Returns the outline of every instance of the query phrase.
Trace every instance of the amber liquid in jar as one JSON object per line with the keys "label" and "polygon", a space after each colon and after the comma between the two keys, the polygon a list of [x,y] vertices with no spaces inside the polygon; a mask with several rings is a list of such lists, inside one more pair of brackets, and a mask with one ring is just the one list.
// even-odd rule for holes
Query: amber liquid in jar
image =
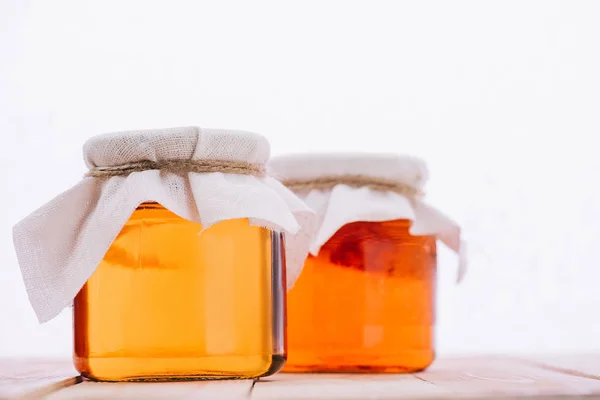
{"label": "amber liquid in jar", "polygon": [[76,297],[74,303],[74,364],[82,375],[91,379],[108,381],[247,378],[269,375],[276,372],[285,364],[285,268],[283,264],[281,236],[265,228],[250,225],[246,219],[237,219],[220,222],[203,231],[201,225],[185,220],[156,204],[142,204],[133,214],[111,246],[97,269]]}
{"label": "amber liquid in jar", "polygon": [[435,238],[430,236],[413,236],[409,234],[410,220],[396,220],[384,222],[356,222],[345,225],[322,247],[317,257],[309,256],[299,279],[288,294],[288,359],[284,372],[408,372],[422,370],[431,364],[434,358],[433,342],[436,268],[437,263]]}

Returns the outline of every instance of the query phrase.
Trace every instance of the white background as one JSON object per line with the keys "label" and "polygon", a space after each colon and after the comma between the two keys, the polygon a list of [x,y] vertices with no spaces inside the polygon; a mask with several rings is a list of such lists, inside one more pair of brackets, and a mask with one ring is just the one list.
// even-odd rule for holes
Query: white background
{"label": "white background", "polygon": [[600,349],[600,261],[596,247],[600,238],[600,156],[596,137],[600,129],[600,1],[363,1],[233,2],[69,1],[0,0],[0,355],[70,355],[72,338],[69,309],[49,323],[39,325],[29,305],[12,246],[11,228],[14,223],[78,181],[84,172],[80,148],[87,137],[107,131],[192,125],[243,129],[262,133],[270,139],[273,153],[309,151],[392,151],[420,156],[428,162],[431,172],[428,200],[461,223],[470,246],[470,270],[462,286],[454,287],[455,257],[442,250],[438,290],[438,344],[439,354],[555,352]]}

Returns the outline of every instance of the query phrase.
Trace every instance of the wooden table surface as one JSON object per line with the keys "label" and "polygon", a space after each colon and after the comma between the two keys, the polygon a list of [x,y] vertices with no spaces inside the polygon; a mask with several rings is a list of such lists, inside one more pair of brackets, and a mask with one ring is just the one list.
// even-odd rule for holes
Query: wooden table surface
{"label": "wooden table surface", "polygon": [[177,382],[167,383],[99,383],[82,380],[75,372],[69,360],[0,359],[0,399],[47,399],[51,400],[98,399],[261,399],[304,399],[308,400],[321,399],[456,399],[460,398],[479,399],[541,398],[552,399],[583,398],[600,399],[600,353],[587,355],[518,357],[479,357],[439,359],[426,371],[414,374],[280,374],[258,380]]}

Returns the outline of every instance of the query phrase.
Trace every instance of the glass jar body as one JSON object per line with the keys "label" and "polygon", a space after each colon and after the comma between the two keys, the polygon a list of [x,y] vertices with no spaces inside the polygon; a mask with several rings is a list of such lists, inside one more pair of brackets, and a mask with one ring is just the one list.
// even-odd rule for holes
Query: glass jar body
{"label": "glass jar body", "polygon": [[157,204],[142,204],[133,214],[111,246],[101,263],[76,297],[74,303],[74,363],[77,370],[87,378],[106,381],[251,378],[276,373],[285,363],[286,355],[285,332],[285,270],[282,236],[265,228],[249,225],[246,219],[227,220],[216,224],[203,231],[201,225],[181,218]]}
{"label": "glass jar body", "polygon": [[316,257],[310,256],[299,279],[288,294],[288,331],[289,357],[284,371],[297,372],[409,372],[421,370],[430,365],[434,358],[433,345],[436,267],[437,263],[435,238],[431,236],[412,236],[409,232],[411,222],[406,219],[382,222],[356,222],[345,225],[323,246]]}

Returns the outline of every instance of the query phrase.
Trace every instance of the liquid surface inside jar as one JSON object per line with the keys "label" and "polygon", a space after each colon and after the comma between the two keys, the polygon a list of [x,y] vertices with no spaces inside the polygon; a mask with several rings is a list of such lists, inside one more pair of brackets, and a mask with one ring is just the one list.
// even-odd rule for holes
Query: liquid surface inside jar
{"label": "liquid surface inside jar", "polygon": [[433,342],[436,270],[437,263],[435,238],[431,236],[413,236],[408,232],[412,223],[406,219],[382,222],[356,222],[345,225],[323,246],[317,257],[309,256],[298,280],[288,294],[288,333],[289,355],[284,371],[295,372],[409,372],[421,370],[430,365],[434,358]]}
{"label": "liquid surface inside jar", "polygon": [[145,203],[135,211],[115,240],[97,269],[74,300],[74,362],[78,371],[90,379],[109,381],[250,378],[268,375],[278,371],[285,363],[285,271],[280,234],[258,226],[250,226],[247,219],[225,220],[203,230],[201,225],[181,218],[157,204]]}

